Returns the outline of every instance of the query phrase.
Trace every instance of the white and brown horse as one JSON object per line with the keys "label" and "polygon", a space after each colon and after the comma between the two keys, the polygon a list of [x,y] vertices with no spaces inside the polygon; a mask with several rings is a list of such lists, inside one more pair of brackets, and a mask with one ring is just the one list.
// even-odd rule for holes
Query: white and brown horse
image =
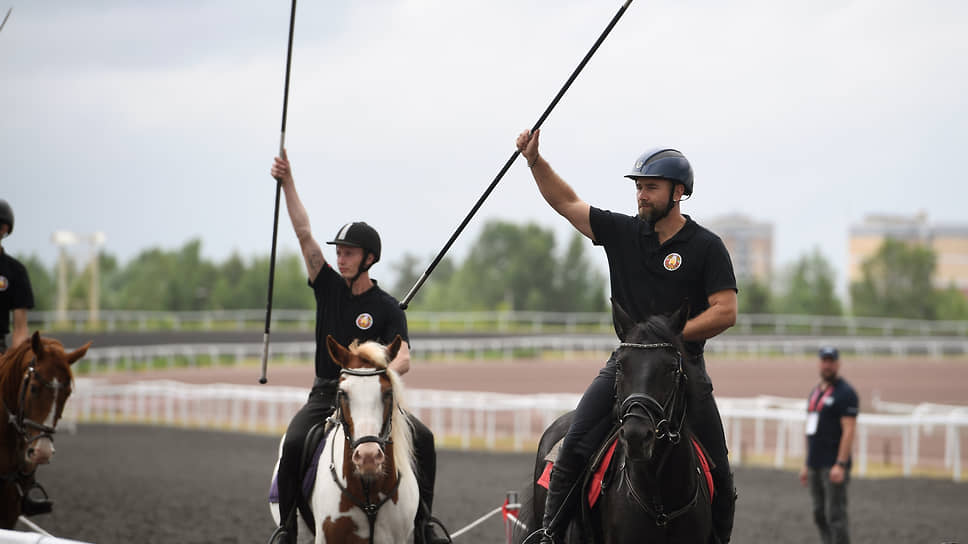
{"label": "white and brown horse", "polygon": [[20,515],[23,495],[33,483],[33,475],[39,465],[49,463],[54,455],[53,434],[72,390],[73,377],[70,365],[82,358],[90,346],[90,342],[72,352],[66,352],[60,342],[51,338],[43,338],[36,331],[32,337],[0,356],[0,416],[4,421],[0,422],[0,528],[11,529]]}
{"label": "white and brown horse", "polygon": [[[334,425],[324,445],[310,503],[315,521],[315,543],[385,544],[406,542],[412,532],[419,501],[419,492],[415,474],[411,424],[402,408],[403,388],[401,379],[388,365],[399,350],[402,340],[398,335],[388,347],[375,342],[353,343],[347,349],[329,335],[327,348],[333,360],[341,366],[336,410],[330,420]],[[271,504],[272,516],[279,523],[278,508]]]}

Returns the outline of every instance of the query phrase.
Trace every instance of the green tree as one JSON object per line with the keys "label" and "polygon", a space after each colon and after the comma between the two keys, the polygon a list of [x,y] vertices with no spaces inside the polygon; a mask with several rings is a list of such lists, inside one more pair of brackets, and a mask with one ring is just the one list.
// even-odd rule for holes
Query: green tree
{"label": "green tree", "polygon": [[968,320],[968,299],[962,291],[958,289],[953,285],[949,285],[946,289],[935,291],[937,318],[943,320]]}
{"label": "green tree", "polygon": [[40,260],[34,254],[21,260],[27,271],[34,297],[35,311],[45,311],[53,309],[56,295],[56,285],[53,273],[46,268]]}
{"label": "green tree", "polygon": [[738,312],[745,314],[763,314],[771,312],[772,296],[770,289],[767,285],[755,279],[739,286],[738,301]]}
{"label": "green tree", "polygon": [[820,252],[819,248],[815,248],[812,253],[803,256],[792,265],[785,290],[779,300],[778,309],[780,313],[815,315],[841,315],[843,311],[842,303],[835,294],[835,275],[832,267]]}
{"label": "green tree", "polygon": [[932,249],[919,245],[910,245],[898,240],[887,238],[875,255],[861,263],[861,280],[851,283],[850,290],[853,310],[856,315],[863,316],[893,317],[919,319],[932,319],[937,316],[936,299],[931,281],[935,269],[936,257]]}
{"label": "green tree", "polygon": [[597,271],[593,269],[591,263],[584,252],[588,242],[586,238],[578,232],[573,232],[558,270],[558,276],[554,286],[555,291],[546,309],[550,311],[607,311],[608,307],[605,293],[606,283],[604,277]]}

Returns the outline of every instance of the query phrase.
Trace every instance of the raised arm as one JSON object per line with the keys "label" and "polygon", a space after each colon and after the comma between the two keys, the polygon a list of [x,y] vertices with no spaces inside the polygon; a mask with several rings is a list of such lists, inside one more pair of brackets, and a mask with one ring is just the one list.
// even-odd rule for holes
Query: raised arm
{"label": "raised arm", "polygon": [[282,157],[275,157],[271,171],[272,177],[281,182],[289,216],[301,249],[307,269],[309,280],[313,282],[325,263],[321,248],[312,235],[308,215],[296,191],[289,161],[285,150],[283,150]]}
{"label": "raised arm", "polygon": [[548,162],[539,155],[539,148],[540,129],[535,131],[533,135],[528,131],[521,132],[516,141],[517,148],[525,158],[535,180],[542,195],[549,205],[570,222],[577,230],[590,239],[594,240],[589,218],[590,206],[579,198],[573,189],[553,170]]}
{"label": "raised arm", "polygon": [[28,331],[27,309],[23,308],[13,309],[13,329],[11,339],[11,347],[17,346],[29,337]]}

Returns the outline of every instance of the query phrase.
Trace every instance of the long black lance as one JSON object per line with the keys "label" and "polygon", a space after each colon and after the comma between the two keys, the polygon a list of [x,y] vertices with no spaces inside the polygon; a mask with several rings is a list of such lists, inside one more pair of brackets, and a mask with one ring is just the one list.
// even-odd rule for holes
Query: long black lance
{"label": "long black lance", "polygon": [[[478,210],[520,154],[516,149],[507,161],[441,250],[400,303],[400,308],[406,310],[409,303]],[[539,128],[557,104],[624,13],[632,0],[626,0],[601,34],[532,128],[532,133]]]}
{"label": "long black lance", "polygon": [[[261,364],[261,375],[259,379],[260,384],[267,384],[267,369],[270,329],[276,255],[278,223],[282,182],[277,180],[276,186],[269,274],[266,314],[265,320],[263,352]],[[279,156],[282,156],[284,152],[291,62],[294,24],[296,12],[296,0],[292,0],[288,40],[288,45],[285,78],[284,94],[279,151]]]}
{"label": "long black lance", "polygon": [[12,7],[10,7],[4,17],[2,22],[0,22],[0,30],[1,32],[8,19],[12,11]]}

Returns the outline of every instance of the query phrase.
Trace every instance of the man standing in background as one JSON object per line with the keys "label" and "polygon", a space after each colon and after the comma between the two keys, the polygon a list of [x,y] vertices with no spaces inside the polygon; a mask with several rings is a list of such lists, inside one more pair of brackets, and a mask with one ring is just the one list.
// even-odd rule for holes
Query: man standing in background
{"label": "man standing in background", "polygon": [[807,447],[807,460],[799,475],[802,485],[809,487],[812,496],[814,518],[824,544],[849,544],[846,491],[851,465],[851,454],[859,402],[855,390],[839,375],[840,363],[838,349],[829,346],[819,349],[819,371],[821,382],[813,388],[808,398],[806,431]]}

